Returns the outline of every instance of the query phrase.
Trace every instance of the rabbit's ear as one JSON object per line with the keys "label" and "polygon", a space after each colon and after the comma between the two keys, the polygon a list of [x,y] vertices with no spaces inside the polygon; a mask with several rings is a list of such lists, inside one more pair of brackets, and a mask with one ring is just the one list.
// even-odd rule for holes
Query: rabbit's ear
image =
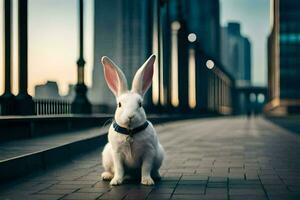
{"label": "rabbit's ear", "polygon": [[134,77],[132,84],[132,91],[140,94],[143,96],[150,86],[151,86],[153,74],[153,67],[155,60],[155,55],[151,55],[145,63],[139,68]]}
{"label": "rabbit's ear", "polygon": [[108,57],[104,56],[101,60],[103,67],[104,71],[104,75],[107,83],[110,89],[114,94],[116,97],[125,92],[128,90],[127,81],[125,76],[121,69],[111,60]]}

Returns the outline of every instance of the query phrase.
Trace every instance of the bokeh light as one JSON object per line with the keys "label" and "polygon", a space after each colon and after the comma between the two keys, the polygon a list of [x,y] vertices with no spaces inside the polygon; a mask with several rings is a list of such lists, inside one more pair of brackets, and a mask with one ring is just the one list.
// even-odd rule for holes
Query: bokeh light
{"label": "bokeh light", "polygon": [[215,65],[213,61],[211,60],[207,60],[206,65],[207,68],[209,69],[213,69]]}
{"label": "bokeh light", "polygon": [[188,41],[191,42],[195,42],[197,39],[197,37],[195,33],[190,33],[188,36]]}

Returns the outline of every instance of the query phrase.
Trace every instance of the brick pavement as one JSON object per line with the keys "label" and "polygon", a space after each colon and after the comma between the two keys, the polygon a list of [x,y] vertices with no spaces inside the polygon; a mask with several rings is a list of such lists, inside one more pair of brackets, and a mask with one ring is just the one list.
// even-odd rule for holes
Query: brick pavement
{"label": "brick pavement", "polygon": [[215,119],[208,119],[190,120],[164,124],[156,126],[161,142],[166,150],[167,158],[161,171],[163,179],[154,186],[143,186],[137,183],[130,182],[120,186],[109,186],[108,182],[100,181],[100,174],[102,170],[100,154],[101,148],[86,154],[80,155],[74,159],[53,168],[40,171],[21,179],[0,186],[0,199],[113,199],[172,199],[177,200],[184,199],[210,199],[215,200],[222,199],[239,200],[256,199],[254,200],[267,199],[273,200],[280,199],[300,199],[300,163],[299,159],[300,147],[300,136],[279,127],[262,118],[248,120],[244,118],[219,118]]}

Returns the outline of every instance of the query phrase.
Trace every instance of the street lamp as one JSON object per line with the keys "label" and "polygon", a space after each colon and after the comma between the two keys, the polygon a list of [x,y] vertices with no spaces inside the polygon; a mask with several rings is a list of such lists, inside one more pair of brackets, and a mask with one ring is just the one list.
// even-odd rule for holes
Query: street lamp
{"label": "street lamp", "polygon": [[5,32],[4,36],[5,54],[4,61],[5,59],[5,76],[4,80],[5,90],[2,96],[0,96],[0,115],[5,115],[14,114],[14,105],[13,107],[14,101],[14,96],[11,91],[12,87],[11,86],[11,47],[12,43],[11,38],[11,34],[12,26],[11,26],[12,4],[11,0],[5,0],[4,3],[4,7],[5,11],[4,12]]}
{"label": "street lamp", "polygon": [[86,95],[87,93],[87,86],[85,85],[84,78],[84,69],[85,61],[83,55],[83,40],[84,36],[83,31],[83,0],[79,0],[79,28],[79,41],[80,39],[79,46],[79,58],[77,62],[78,69],[77,74],[77,83],[75,89],[76,93],[74,101],[72,103],[72,113],[81,114],[87,114],[91,113],[91,105]]}
{"label": "street lamp", "polygon": [[19,0],[18,3],[18,45],[19,67],[19,91],[17,96],[16,97],[15,113],[19,115],[30,115],[35,114],[34,105],[34,103],[32,97],[28,94],[27,89],[28,91],[28,0]]}
{"label": "street lamp", "polygon": [[213,69],[215,65],[215,63],[211,60],[207,60],[206,63],[206,67],[209,69]]}

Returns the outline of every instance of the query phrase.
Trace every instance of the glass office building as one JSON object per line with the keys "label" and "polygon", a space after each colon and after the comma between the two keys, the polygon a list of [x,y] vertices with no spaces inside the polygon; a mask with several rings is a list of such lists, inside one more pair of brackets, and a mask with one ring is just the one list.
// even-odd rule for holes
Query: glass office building
{"label": "glass office building", "polygon": [[296,0],[291,0],[287,1],[281,0],[274,0],[272,5],[273,11],[273,27],[272,32],[269,38],[268,48],[269,54],[269,70],[268,74],[269,88],[269,97],[270,101],[265,108],[268,112],[281,115],[300,111],[300,89],[299,85],[300,79],[300,7],[300,1]]}

